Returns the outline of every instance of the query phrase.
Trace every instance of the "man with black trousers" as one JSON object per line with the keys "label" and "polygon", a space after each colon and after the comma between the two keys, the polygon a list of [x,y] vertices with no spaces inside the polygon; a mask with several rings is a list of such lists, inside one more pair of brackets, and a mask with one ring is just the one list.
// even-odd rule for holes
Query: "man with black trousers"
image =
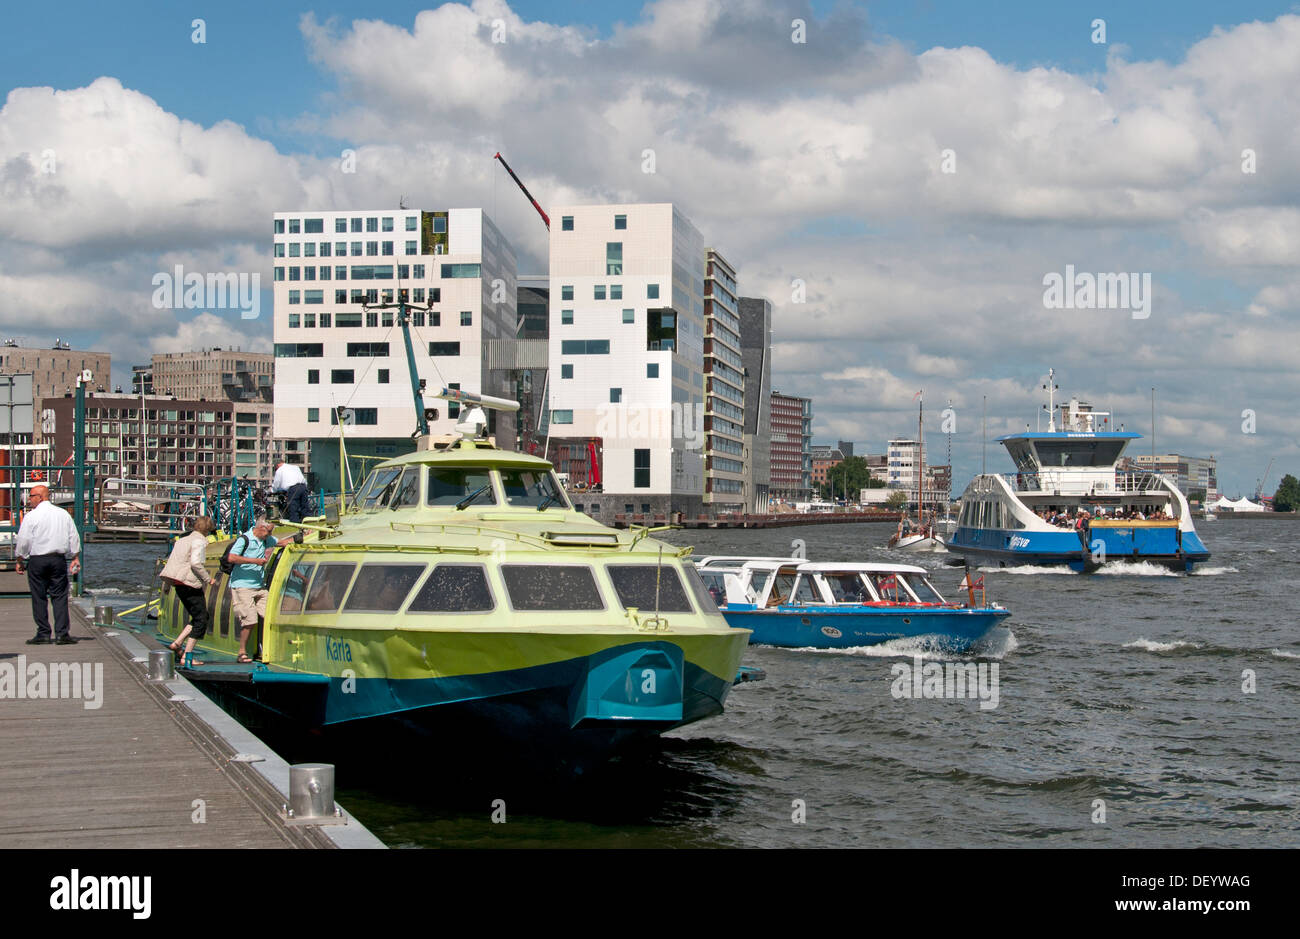
{"label": "man with black trousers", "polygon": [[[18,572],[26,571],[32,600],[33,614],[37,629],[36,635],[27,644],[71,644],[78,641],[70,636],[68,606],[69,574],[75,575],[80,569],[79,556],[81,545],[74,521],[68,512],[49,501],[49,489],[42,484],[30,489],[28,501],[29,510],[24,517],[17,536],[15,548]],[[47,606],[50,602],[54,606],[54,636],[52,640]]]}
{"label": "man with black trousers", "polygon": [[308,498],[309,492],[304,475],[298,466],[287,463],[281,463],[277,467],[273,476],[272,487],[273,492],[286,492],[285,518],[292,523],[300,523],[309,510]]}

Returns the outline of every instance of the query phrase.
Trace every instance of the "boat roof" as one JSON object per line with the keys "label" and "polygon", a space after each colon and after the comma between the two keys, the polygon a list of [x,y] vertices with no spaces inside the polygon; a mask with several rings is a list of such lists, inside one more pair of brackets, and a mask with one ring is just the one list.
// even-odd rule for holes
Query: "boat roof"
{"label": "boat roof", "polygon": [[531,469],[542,471],[552,469],[552,463],[539,457],[514,451],[503,450],[481,441],[462,440],[443,449],[422,450],[396,456],[379,464],[377,468],[413,464],[434,464],[469,465],[491,467]]}
{"label": "boat roof", "polygon": [[715,563],[720,564],[726,563],[743,564],[747,562],[779,562],[783,564],[794,563],[802,563],[804,559],[799,558],[772,556],[768,557],[740,556],[705,556],[694,561],[698,567],[704,567]]}
{"label": "boat roof", "polygon": [[774,569],[782,567],[793,566],[802,571],[817,573],[902,573],[927,574],[927,569],[918,566],[886,563],[864,562],[812,562],[796,558],[718,558],[705,558],[696,564],[702,565],[708,561],[720,561],[725,560],[739,562],[736,567],[748,567],[752,569]]}
{"label": "boat roof", "polygon": [[995,442],[1001,442],[1011,440],[1046,440],[1069,439],[1123,439],[1127,440],[1140,439],[1143,435],[1133,432],[1112,432],[1058,431],[1056,432],[1026,432],[1002,436],[995,438]]}

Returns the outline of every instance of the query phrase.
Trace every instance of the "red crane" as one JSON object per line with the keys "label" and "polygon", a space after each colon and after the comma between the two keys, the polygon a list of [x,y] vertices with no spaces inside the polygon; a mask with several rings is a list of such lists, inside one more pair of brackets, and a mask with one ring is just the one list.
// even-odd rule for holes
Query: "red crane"
{"label": "red crane", "polygon": [[534,198],[499,152],[494,155],[494,159],[499,160],[509,174],[532,204],[544,222],[549,232],[550,224],[549,217]]}

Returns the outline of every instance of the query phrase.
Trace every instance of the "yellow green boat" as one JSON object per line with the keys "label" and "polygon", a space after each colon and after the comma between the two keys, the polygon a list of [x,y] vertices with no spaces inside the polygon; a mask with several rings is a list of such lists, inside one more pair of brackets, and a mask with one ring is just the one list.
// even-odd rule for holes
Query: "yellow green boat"
{"label": "yellow green boat", "polygon": [[[298,734],[323,732],[374,747],[391,747],[394,738],[490,733],[534,752],[601,752],[718,714],[739,674],[750,631],[728,627],[683,549],[657,541],[649,529],[618,532],[573,509],[547,460],[497,448],[471,420],[472,432],[457,438],[422,438],[426,448],[376,465],[341,516],[314,525],[303,542],[279,548],[266,570],[269,599],[260,638],[260,662],[235,664],[238,640],[226,578],[216,567],[230,535],[208,550],[216,583],[210,592],[211,627],[199,644],[205,664],[184,670],[229,709],[258,726]],[[159,631],[167,639],[177,636],[186,619],[174,591],[160,600]]]}

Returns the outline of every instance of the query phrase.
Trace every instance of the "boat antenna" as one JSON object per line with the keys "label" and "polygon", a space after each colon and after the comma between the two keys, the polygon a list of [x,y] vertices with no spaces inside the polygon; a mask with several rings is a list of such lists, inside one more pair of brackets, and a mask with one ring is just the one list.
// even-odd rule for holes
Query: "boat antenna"
{"label": "boat antenna", "polygon": [[1151,388],[1151,436],[1152,458],[1152,471],[1155,471],[1156,436],[1155,415],[1155,387]]}
{"label": "boat antenna", "polygon": [[987,412],[987,395],[983,395],[983,402],[982,431],[982,456],[981,475],[986,474],[986,461],[987,441],[986,434]]}

